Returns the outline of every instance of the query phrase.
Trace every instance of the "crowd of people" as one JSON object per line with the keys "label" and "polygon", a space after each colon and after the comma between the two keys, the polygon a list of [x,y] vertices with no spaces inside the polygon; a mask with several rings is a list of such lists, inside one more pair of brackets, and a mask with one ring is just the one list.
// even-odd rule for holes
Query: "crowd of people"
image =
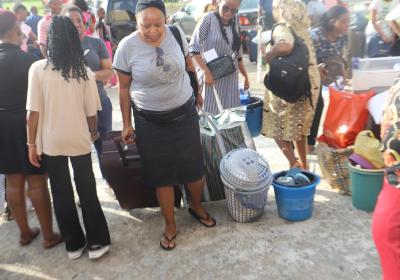
{"label": "crowd of people", "polygon": [[[0,98],[0,130],[8,132],[0,134],[0,173],[5,174],[7,185],[0,175],[0,204],[5,191],[8,205],[20,231],[20,246],[27,245],[38,236],[40,230],[29,226],[27,215],[25,181],[28,185],[28,195],[36,212],[44,238],[43,248],[50,248],[64,241],[69,259],[78,259],[87,248],[91,259],[99,258],[109,250],[111,242],[109,231],[97,194],[91,159],[91,142],[95,146],[98,158],[102,158],[102,142],[112,129],[112,106],[104,86],[115,84],[116,74],[123,123],[122,140],[127,143],[135,141],[143,164],[143,176],[148,187],[154,188],[165,222],[164,233],[160,241],[161,249],[172,250],[176,245],[177,228],[174,216],[174,185],[183,184],[188,186],[190,205],[188,211],[197,221],[207,227],[214,227],[217,223],[201,203],[205,169],[203,161],[197,107],[214,115],[219,113],[218,95],[224,109],[240,106],[239,89],[239,72],[243,78],[243,88],[250,88],[250,82],[243,59],[239,22],[237,16],[241,0],[217,0],[209,3],[188,44],[185,34],[178,28],[182,40],[177,40],[171,28],[166,25],[166,10],[162,0],[138,1],[136,9],[137,30],[123,39],[117,46],[112,46],[109,28],[104,22],[105,11],[100,7],[94,15],[84,0],[75,0],[72,5],[62,7],[60,0],[48,0],[49,15],[38,16],[36,7],[31,7],[29,17],[27,7],[17,3],[12,11],[0,10],[0,83],[2,87]],[[294,103],[290,103],[271,92],[267,92],[264,100],[263,135],[274,139],[288,161],[290,168],[308,169],[307,154],[315,144],[323,107],[321,89],[329,78],[328,68],[331,61],[343,61],[351,15],[344,5],[334,5],[325,11],[319,1],[311,0],[306,4],[293,0],[276,0],[272,1],[259,1],[259,12],[267,29],[276,24],[272,33],[273,44],[266,49],[264,60],[269,64],[277,57],[289,55],[301,40],[306,47],[308,55],[308,90]],[[371,20],[367,33],[391,44],[391,55],[397,55],[399,28],[397,20],[389,21],[384,20],[388,13],[398,5],[398,0],[373,0],[370,6]],[[205,57],[216,56],[228,60],[233,70],[228,73],[216,73]],[[69,161],[74,171],[74,180],[82,211],[85,234],[80,225],[69,169]],[[53,205],[60,233],[53,231],[51,206]],[[51,205],[47,184],[48,177],[53,200]],[[193,86],[193,76],[199,88],[197,93]]]}

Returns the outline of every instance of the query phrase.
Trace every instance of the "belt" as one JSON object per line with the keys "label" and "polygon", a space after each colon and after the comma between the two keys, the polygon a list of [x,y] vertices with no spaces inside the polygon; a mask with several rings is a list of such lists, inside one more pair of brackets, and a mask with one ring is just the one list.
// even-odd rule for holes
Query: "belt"
{"label": "belt", "polygon": [[135,117],[139,117],[149,122],[160,124],[166,124],[176,122],[183,120],[195,105],[195,99],[192,95],[187,102],[179,107],[166,111],[151,111],[138,108],[132,101],[132,106],[133,112]]}

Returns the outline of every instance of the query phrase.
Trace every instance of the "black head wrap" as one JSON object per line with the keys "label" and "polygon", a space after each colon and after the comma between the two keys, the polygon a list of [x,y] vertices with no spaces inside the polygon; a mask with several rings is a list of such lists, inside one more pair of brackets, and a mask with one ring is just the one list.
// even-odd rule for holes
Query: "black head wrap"
{"label": "black head wrap", "polygon": [[139,0],[137,3],[135,12],[138,13],[148,8],[153,7],[159,9],[166,17],[166,9],[163,1],[161,0]]}

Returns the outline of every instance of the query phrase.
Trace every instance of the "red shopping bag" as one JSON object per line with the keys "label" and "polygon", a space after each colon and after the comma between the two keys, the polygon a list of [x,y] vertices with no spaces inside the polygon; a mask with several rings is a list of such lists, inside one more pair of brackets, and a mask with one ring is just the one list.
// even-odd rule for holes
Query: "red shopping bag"
{"label": "red shopping bag", "polygon": [[370,98],[376,93],[372,90],[361,93],[354,94],[353,92],[344,91],[340,91],[332,87],[329,88],[330,97],[330,101],[323,128],[323,134],[318,139],[319,141],[324,142],[330,146],[338,148],[344,148],[354,144],[355,139],[358,133],[364,129],[369,115],[367,105]]}

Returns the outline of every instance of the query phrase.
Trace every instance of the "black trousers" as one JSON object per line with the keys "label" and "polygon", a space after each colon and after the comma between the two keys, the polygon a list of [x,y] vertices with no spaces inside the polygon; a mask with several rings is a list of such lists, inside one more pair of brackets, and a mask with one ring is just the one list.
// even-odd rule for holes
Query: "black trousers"
{"label": "black trousers", "polygon": [[[98,198],[96,190],[96,183],[92,168],[91,154],[71,157],[63,156],[45,156],[46,163],[47,162],[56,219],[62,235],[65,241],[67,251],[74,251],[82,248],[86,243],[88,247],[95,245],[109,245],[111,242],[107,223]],[[77,212],[71,180],[68,165],[68,158],[70,159],[74,173],[74,179],[81,206],[84,228],[85,226],[86,237],[82,230]]]}
{"label": "black trousers", "polygon": [[310,130],[310,134],[308,137],[308,145],[314,146],[316,143],[316,139],[318,135],[319,125],[320,127],[320,122],[322,114],[324,107],[324,103],[322,95],[322,85],[321,88],[318,99],[316,108],[312,125]]}

